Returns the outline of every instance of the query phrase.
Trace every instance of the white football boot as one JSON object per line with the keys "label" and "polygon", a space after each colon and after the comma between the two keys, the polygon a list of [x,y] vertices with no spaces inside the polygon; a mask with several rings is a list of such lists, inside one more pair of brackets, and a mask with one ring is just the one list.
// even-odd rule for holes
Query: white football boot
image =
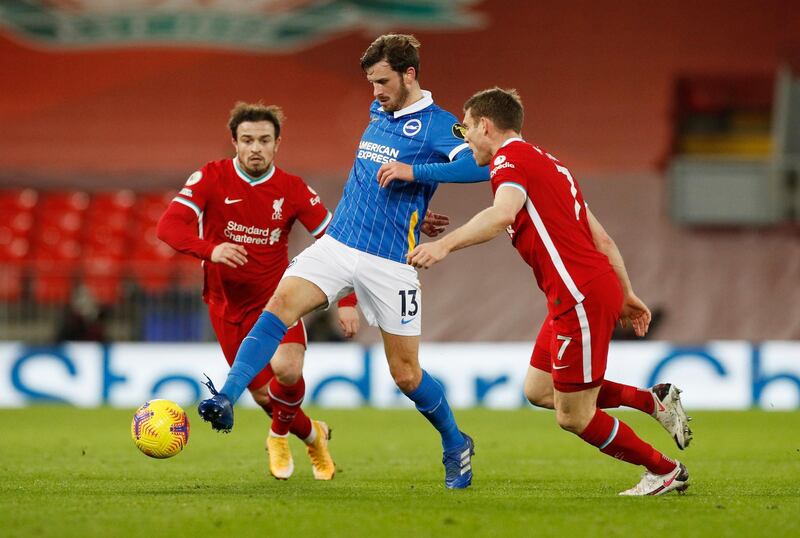
{"label": "white football boot", "polygon": [[688,424],[692,419],[686,415],[680,400],[681,390],[671,383],[661,383],[648,389],[653,396],[654,402],[654,410],[651,415],[659,422],[675,441],[679,449],[683,450],[689,445],[692,438],[692,432]]}
{"label": "white football boot", "polygon": [[682,494],[689,486],[689,474],[685,466],[678,461],[676,466],[674,470],[664,475],[656,475],[648,471],[642,477],[639,483],[632,488],[619,493],[620,496],[649,496],[662,495],[674,490]]}

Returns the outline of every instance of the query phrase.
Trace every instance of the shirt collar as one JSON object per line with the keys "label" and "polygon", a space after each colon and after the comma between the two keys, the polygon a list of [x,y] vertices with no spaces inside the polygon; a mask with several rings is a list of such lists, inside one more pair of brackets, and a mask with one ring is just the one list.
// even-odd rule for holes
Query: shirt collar
{"label": "shirt collar", "polygon": [[393,113],[393,118],[399,118],[422,110],[433,104],[433,100],[431,92],[426,90],[421,90],[423,98],[406,107]]}
{"label": "shirt collar", "polygon": [[274,163],[271,164],[269,169],[260,177],[256,178],[248,174],[240,165],[237,157],[232,158],[235,171],[240,178],[252,186],[262,183],[270,179],[274,174],[276,169]]}
{"label": "shirt collar", "polygon": [[520,137],[514,137],[507,139],[501,146],[501,148],[506,146],[513,142],[524,142],[524,139]]}

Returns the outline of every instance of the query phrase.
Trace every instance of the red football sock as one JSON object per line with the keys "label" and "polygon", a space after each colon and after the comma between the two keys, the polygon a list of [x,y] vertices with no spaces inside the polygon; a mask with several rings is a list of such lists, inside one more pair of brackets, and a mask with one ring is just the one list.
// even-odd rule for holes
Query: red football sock
{"label": "red football sock", "polygon": [[649,391],[643,390],[636,387],[617,383],[608,380],[604,380],[599,391],[597,401],[597,407],[604,409],[625,406],[633,408],[649,414],[653,413],[655,404],[652,395]]}
{"label": "red football sock", "polygon": [[[273,414],[273,408],[271,402],[264,404],[259,404],[260,406],[272,420]],[[267,382],[267,386],[274,377],[274,373],[271,364],[268,363],[264,370],[268,373],[269,377]]]}
{"label": "red football sock", "polygon": [[[310,421],[306,415],[299,410],[305,393],[305,383],[302,377],[297,383],[287,386],[278,382],[277,378],[273,377],[269,384],[269,392],[273,409],[272,432],[277,435],[287,435],[292,428],[293,423],[301,412],[305,420],[301,419],[302,424],[298,424],[301,433],[292,432],[304,439],[311,433]],[[308,421],[307,428],[304,421]]]}
{"label": "red football sock", "polygon": [[[305,441],[311,433],[312,429],[312,424],[310,418],[303,412],[302,408],[298,408],[294,419],[290,425],[289,432],[301,439]],[[271,420],[273,416],[272,402],[259,406],[264,410]]]}
{"label": "red football sock", "polygon": [[304,441],[311,435],[312,429],[312,424],[311,420],[299,406],[296,411],[295,417],[290,426],[289,432],[296,436],[300,439]]}
{"label": "red football sock", "polygon": [[643,465],[651,472],[658,475],[667,474],[675,468],[676,462],[667,457],[639,438],[630,427],[623,422],[599,409],[597,409],[591,421],[580,435],[583,440],[590,444],[599,448],[601,452],[623,461],[637,465]]}

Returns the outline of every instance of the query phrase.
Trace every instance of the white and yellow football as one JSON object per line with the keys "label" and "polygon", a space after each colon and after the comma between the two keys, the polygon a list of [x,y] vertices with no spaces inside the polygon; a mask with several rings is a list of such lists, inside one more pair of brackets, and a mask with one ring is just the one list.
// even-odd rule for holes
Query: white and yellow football
{"label": "white and yellow football", "polygon": [[169,458],[178,454],[188,443],[190,428],[188,418],[184,410],[177,403],[164,399],[155,399],[147,402],[136,411],[131,424],[131,436],[137,448],[143,453],[150,457],[160,459]]}

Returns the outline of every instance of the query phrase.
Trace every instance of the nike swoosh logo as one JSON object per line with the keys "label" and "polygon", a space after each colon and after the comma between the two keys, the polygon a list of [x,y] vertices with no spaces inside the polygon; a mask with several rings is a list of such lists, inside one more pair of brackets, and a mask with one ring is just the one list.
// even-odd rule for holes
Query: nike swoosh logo
{"label": "nike swoosh logo", "polygon": [[668,487],[674,481],[677,476],[677,472],[676,474],[669,479],[670,480],[665,480],[663,484],[665,486],[663,487]]}
{"label": "nike swoosh logo", "polygon": [[242,199],[234,199],[232,200],[227,197],[226,197],[224,201],[225,203],[229,205],[232,204],[242,201]]}
{"label": "nike swoosh logo", "polygon": [[564,369],[569,367],[571,365],[564,365],[562,366],[552,366],[552,369],[559,370]]}
{"label": "nike swoosh logo", "polygon": [[665,407],[661,402],[657,402],[659,409],[661,412],[665,411],[666,408]]}
{"label": "nike swoosh logo", "polygon": [[401,317],[401,324],[405,325],[406,324],[410,323],[415,318],[403,319]]}

